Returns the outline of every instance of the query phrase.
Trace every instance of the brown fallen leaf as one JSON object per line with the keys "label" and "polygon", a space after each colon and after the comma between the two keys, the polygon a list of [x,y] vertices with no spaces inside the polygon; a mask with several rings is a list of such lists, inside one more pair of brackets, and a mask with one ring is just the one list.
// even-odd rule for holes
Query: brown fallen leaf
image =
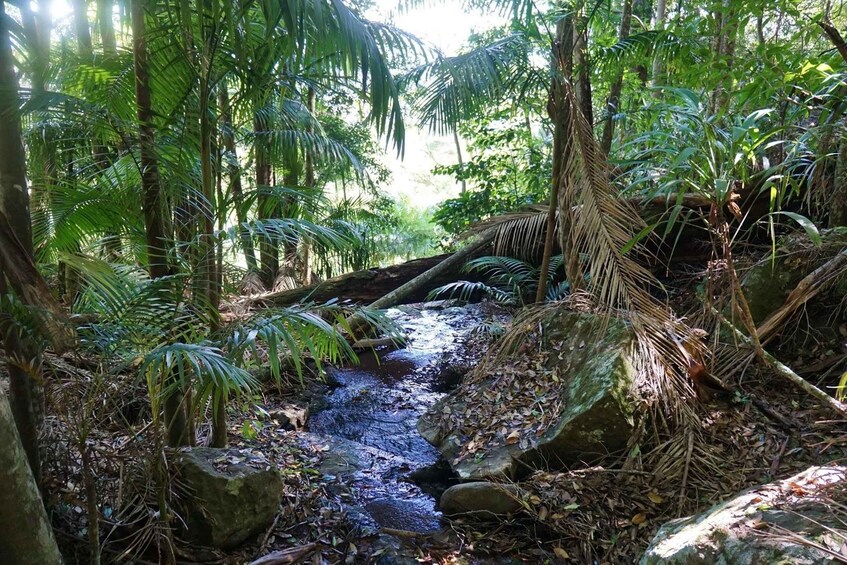
{"label": "brown fallen leaf", "polygon": [[632,524],[637,525],[643,524],[647,520],[647,516],[643,513],[637,513],[631,520]]}

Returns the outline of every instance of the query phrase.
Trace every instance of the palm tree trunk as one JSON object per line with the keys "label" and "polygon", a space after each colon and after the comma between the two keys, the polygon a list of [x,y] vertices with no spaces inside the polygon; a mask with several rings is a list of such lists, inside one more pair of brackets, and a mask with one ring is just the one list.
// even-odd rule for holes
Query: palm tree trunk
{"label": "palm tree trunk", "polygon": [[246,209],[244,205],[241,173],[232,122],[231,108],[228,90],[224,84],[219,89],[219,103],[222,122],[221,135],[228,162],[228,170],[230,178],[236,217],[239,225],[240,237],[247,267],[250,272],[259,272],[252,236],[249,231],[244,227],[247,221]]}
{"label": "palm tree trunk", "polygon": [[[259,216],[260,220],[266,220],[275,216],[277,207],[272,204],[273,199],[267,194],[262,195],[262,191],[267,191],[271,184],[271,165],[267,147],[266,127],[260,115],[261,105],[257,104],[255,110],[256,114],[254,120],[254,135],[255,141],[254,145],[256,176],[256,188],[260,195],[257,199]],[[272,288],[279,269],[279,263],[278,250],[276,238],[266,235],[260,240],[260,277],[267,289]]]}
{"label": "palm tree trunk", "polygon": [[[610,93],[607,99],[606,108],[607,114],[605,118],[604,128],[602,133],[601,146],[604,155],[608,156],[611,150],[615,124],[614,117],[619,111],[620,105],[623,81],[623,71],[620,70],[610,88]],[[631,28],[632,12],[632,0],[624,0],[622,10],[619,34],[619,40],[622,41],[629,37]]]}
{"label": "palm tree trunk", "polygon": [[[0,553],[3,557],[4,563],[21,564],[62,564],[62,557],[58,550],[36,481],[27,462],[27,455],[16,428],[12,413],[4,394],[0,391],[0,466],[3,470],[3,487],[0,491]],[[0,0],[0,18],[5,17],[3,0]],[[2,29],[4,24],[0,23],[0,35],[6,31]]]}
{"label": "palm tree trunk", "polygon": [[[302,169],[299,152],[295,147],[285,152],[284,156],[285,172],[283,179],[283,185],[289,189],[294,189],[299,186],[300,176]],[[283,272],[296,279],[296,256],[299,243],[299,238],[294,234],[288,234],[283,240],[282,244],[283,254]],[[284,218],[293,218],[299,215],[297,208],[297,203],[294,196],[289,195],[284,198],[282,211]]]}
{"label": "palm tree trunk", "polygon": [[838,152],[836,158],[835,177],[834,177],[832,198],[829,207],[829,213],[828,224],[830,228],[838,227],[847,225],[847,185],[844,184],[847,182],[847,128],[842,124],[837,129],[839,136]]}
{"label": "palm tree trunk", "polygon": [[554,237],[557,212],[562,156],[568,141],[565,136],[565,124],[568,119],[569,106],[565,97],[564,82],[570,80],[573,73],[574,28],[572,18],[566,16],[557,25],[557,34],[551,53],[551,64],[552,84],[547,107],[548,114],[554,126],[552,165],[551,194],[547,217],[544,248],[535,303],[543,303],[546,298],[548,279],[548,272],[554,246]]}
{"label": "palm tree trunk", "polygon": [[[168,257],[169,238],[166,227],[164,210],[165,198],[161,190],[156,152],[146,35],[146,7],[149,0],[131,0],[131,16],[136,93],[137,115],[139,122],[140,159],[142,194],[142,204],[145,224],[147,255],[150,277],[157,278],[169,276],[171,272]],[[185,413],[182,406],[182,392],[175,392],[164,401],[165,422],[168,444],[174,446],[188,445]]]}
{"label": "palm tree trunk", "polygon": [[117,52],[117,46],[113,20],[114,0],[97,0],[97,15],[103,52],[108,57],[114,56]]}
{"label": "palm tree trunk", "polygon": [[593,104],[588,56],[587,40],[588,28],[587,30],[588,21],[585,15],[580,13],[574,21],[573,31],[574,35],[573,54],[573,67],[576,74],[574,82],[574,90],[580,107],[589,124],[594,124],[593,115]]}
{"label": "palm tree trunk", "polygon": [[92,41],[87,11],[88,11],[88,0],[73,0],[73,11],[74,25],[77,38],[78,48],[78,52],[83,60],[90,60],[93,54]]}
{"label": "palm tree trunk", "polygon": [[[303,268],[302,285],[307,286],[312,283],[312,266],[311,243],[308,237],[304,237],[302,245],[303,249]],[[307,151],[305,155],[305,174],[304,183],[306,187],[313,188],[316,186],[316,182],[314,158],[312,154]],[[307,105],[312,118],[315,119],[316,105],[316,90],[312,87],[308,87]],[[313,129],[310,124],[310,133]]]}
{"label": "palm tree trunk", "polygon": [[[32,231],[30,222],[29,195],[27,188],[26,158],[21,139],[21,129],[18,114],[18,86],[13,64],[13,59],[8,24],[9,20],[5,12],[5,3],[0,0],[0,156],[0,211],[6,218],[22,249],[31,258],[33,254]],[[32,350],[19,340],[15,332],[8,332],[5,341],[7,357],[7,367],[10,379],[11,408],[23,448],[36,484],[40,484],[40,463],[38,441],[41,419],[37,404],[40,352]],[[0,273],[0,292],[5,292],[5,268]]]}
{"label": "palm tree trunk", "polygon": [[[458,133],[458,129],[455,125],[453,128],[453,137],[455,145],[457,156],[458,163],[460,167],[460,170],[464,171],[464,163],[460,140]],[[466,192],[467,188],[467,182],[463,176],[461,183],[462,186],[461,191],[462,195]]]}
{"label": "palm tree trunk", "polygon": [[[663,29],[667,11],[667,7],[666,0],[657,0],[655,8],[655,12],[653,24],[653,30]],[[651,76],[651,84],[655,87],[658,83],[662,69],[662,63],[660,58],[654,53]],[[658,96],[658,92],[654,94]]]}

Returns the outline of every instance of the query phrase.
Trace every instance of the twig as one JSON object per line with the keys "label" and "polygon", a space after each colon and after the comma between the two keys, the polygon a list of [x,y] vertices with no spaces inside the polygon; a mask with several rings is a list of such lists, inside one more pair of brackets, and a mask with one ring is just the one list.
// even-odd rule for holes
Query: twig
{"label": "twig", "polygon": [[265,551],[268,545],[268,541],[271,535],[276,528],[279,522],[282,513],[278,511],[272,524],[268,529],[263,537],[262,541],[260,545],[260,551]]}
{"label": "twig", "polygon": [[693,454],[694,440],[694,435],[693,430],[689,430],[688,437],[688,443],[686,453],[685,465],[684,467],[680,490],[679,507],[680,511],[681,511],[685,501],[685,492],[687,488],[688,477]]}
{"label": "twig", "polygon": [[419,539],[430,537],[430,534],[424,534],[417,532],[412,531],[389,528],[381,528],[382,532],[389,535],[400,538]]}
{"label": "twig", "polygon": [[778,471],[781,464],[781,459],[786,449],[790,439],[790,437],[786,437],[782,443],[779,451],[773,461],[771,467],[769,471],[771,477],[774,477]]}
{"label": "twig", "polygon": [[789,430],[794,429],[799,427],[799,423],[777,412],[764,401],[758,398],[750,396],[751,404],[766,416],[779,423]]}
{"label": "twig", "polygon": [[[792,370],[769,353],[763,350],[761,352],[763,359],[773,368],[777,375],[787,380],[808,394],[842,415],[847,417],[847,406],[829,395],[825,392],[810,383],[798,375]],[[752,346],[752,340],[741,332],[719,312],[713,308],[712,311],[726,328],[733,332],[734,336],[748,346]]]}
{"label": "twig", "polygon": [[847,267],[847,249],[844,249],[826,263],[802,279],[791,292],[783,305],[769,316],[756,330],[760,340],[764,344],[772,338],[775,333],[796,310],[818,294]]}
{"label": "twig", "polygon": [[274,552],[251,562],[249,565],[288,565],[300,562],[304,558],[311,553],[317,548],[317,544],[312,543],[307,545],[296,547]]}

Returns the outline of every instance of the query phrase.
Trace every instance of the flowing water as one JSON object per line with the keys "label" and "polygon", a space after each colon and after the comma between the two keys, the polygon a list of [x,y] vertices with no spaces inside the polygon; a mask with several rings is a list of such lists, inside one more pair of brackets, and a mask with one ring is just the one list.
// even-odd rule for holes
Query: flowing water
{"label": "flowing water", "polygon": [[327,397],[328,406],[313,416],[309,423],[309,443],[322,445],[326,452],[324,473],[337,476],[339,482],[352,487],[352,507],[362,510],[360,520],[365,526],[403,530],[425,533],[438,530],[440,517],[434,496],[425,492],[410,479],[410,475],[426,475],[439,462],[439,453],[417,433],[416,424],[421,414],[445,394],[445,378],[456,373],[454,365],[462,362],[470,353],[462,349],[467,336],[486,318],[485,305],[444,308],[433,305],[424,305],[419,308],[392,309],[389,314],[403,329],[409,340],[403,348],[363,356],[359,366],[336,369],[331,376],[340,384]]}

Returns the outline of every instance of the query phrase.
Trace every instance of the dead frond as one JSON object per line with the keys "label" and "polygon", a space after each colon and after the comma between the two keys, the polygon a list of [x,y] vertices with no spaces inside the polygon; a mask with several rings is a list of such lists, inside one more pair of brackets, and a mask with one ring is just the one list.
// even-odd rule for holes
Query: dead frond
{"label": "dead frond", "polygon": [[565,84],[565,94],[570,107],[566,126],[568,143],[563,152],[559,185],[559,224],[561,243],[565,255],[568,279],[574,287],[583,287],[608,316],[623,313],[638,337],[639,378],[636,384],[642,395],[651,396],[673,412],[684,413],[684,420],[696,421],[696,416],[688,401],[692,396],[692,389],[687,379],[688,361],[677,346],[678,341],[694,344],[705,354],[695,333],[674,315],[662,298],[665,294],[660,282],[643,265],[647,252],[641,243],[650,230],[631,201],[618,198],[605,158],[594,137],[592,128],[580,110],[572,87]]}

